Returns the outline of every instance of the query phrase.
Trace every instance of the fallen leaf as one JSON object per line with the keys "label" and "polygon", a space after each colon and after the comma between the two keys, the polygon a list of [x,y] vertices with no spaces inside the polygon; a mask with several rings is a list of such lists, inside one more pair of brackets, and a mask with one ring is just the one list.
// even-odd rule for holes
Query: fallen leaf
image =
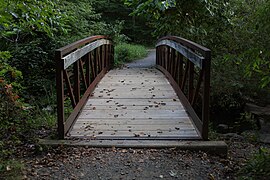
{"label": "fallen leaf", "polygon": [[177,173],[172,171],[172,169],[169,173],[171,177],[176,177],[177,175]]}
{"label": "fallen leaf", "polygon": [[12,170],[10,166],[6,166],[6,171],[11,171]]}
{"label": "fallen leaf", "polygon": [[214,174],[209,174],[209,179],[211,180],[215,180],[214,176],[212,175]]}

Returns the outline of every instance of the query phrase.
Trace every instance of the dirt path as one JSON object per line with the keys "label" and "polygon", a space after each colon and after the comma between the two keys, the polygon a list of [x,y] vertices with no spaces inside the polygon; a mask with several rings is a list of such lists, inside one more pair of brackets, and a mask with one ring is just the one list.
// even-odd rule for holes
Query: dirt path
{"label": "dirt path", "polygon": [[155,66],[156,62],[156,53],[155,49],[150,49],[152,50],[149,50],[148,56],[142,59],[134,61],[130,63],[127,63],[125,66],[132,68],[147,68]]}
{"label": "dirt path", "polygon": [[52,148],[35,157],[22,160],[26,167],[24,173],[24,179],[109,179],[192,179],[236,179],[236,173],[246,160],[258,147],[251,144],[238,141],[235,141],[229,144],[230,148],[228,158],[225,158],[201,152],[195,152],[183,151],[175,149],[120,149],[112,148],[104,149],[81,147],[62,147]]}

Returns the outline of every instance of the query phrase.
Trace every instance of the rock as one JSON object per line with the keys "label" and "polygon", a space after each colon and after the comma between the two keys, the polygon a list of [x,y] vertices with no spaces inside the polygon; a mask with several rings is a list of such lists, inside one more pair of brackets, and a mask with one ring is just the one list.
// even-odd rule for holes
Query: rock
{"label": "rock", "polygon": [[240,135],[239,135],[236,133],[227,133],[222,135],[225,139],[229,139],[240,140],[244,139],[244,137]]}
{"label": "rock", "polygon": [[225,124],[219,124],[217,127],[218,132],[223,133],[227,133],[229,129],[229,126]]}
{"label": "rock", "polygon": [[260,115],[270,116],[270,105],[265,106],[265,107],[258,106],[254,104],[248,103],[246,103],[245,109],[247,112],[251,112],[253,114],[261,116]]}
{"label": "rock", "polygon": [[261,134],[258,136],[260,136],[259,140],[261,141],[259,142],[270,144],[270,134]]}

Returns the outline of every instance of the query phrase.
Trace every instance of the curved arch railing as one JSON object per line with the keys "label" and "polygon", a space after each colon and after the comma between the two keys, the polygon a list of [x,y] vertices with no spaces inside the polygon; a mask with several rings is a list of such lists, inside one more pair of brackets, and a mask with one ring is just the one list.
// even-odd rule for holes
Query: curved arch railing
{"label": "curved arch railing", "polygon": [[[92,36],[87,38],[83,39],[61,48],[56,50],[55,54],[56,66],[56,75],[57,97],[57,106],[58,132],[59,138],[63,139],[65,135],[68,131],[74,122],[92,91],[97,84],[106,73],[113,65],[114,58],[113,57],[114,51],[114,47],[111,39],[106,36]],[[72,109],[72,113],[67,112]]]}
{"label": "curved arch railing", "polygon": [[[210,80],[211,51],[208,49],[200,45],[186,39],[174,36],[167,36],[159,39],[156,45],[156,60],[157,68],[161,70],[167,77],[178,95],[194,123],[202,138],[207,141],[208,137],[209,113]],[[197,114],[194,110],[195,106],[200,103],[201,110],[197,111]]]}

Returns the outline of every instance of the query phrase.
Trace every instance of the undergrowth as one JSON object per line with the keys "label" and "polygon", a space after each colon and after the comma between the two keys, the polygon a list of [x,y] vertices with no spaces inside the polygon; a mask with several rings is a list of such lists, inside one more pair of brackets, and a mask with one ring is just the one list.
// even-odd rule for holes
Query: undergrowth
{"label": "undergrowth", "polygon": [[115,46],[115,65],[118,66],[123,64],[126,62],[131,62],[131,61],[145,57],[147,54],[147,50],[144,46],[140,45],[135,45],[126,43],[122,43]]}
{"label": "undergrowth", "polygon": [[267,148],[260,148],[258,153],[254,154],[253,156],[241,170],[240,169],[239,175],[239,179],[244,179],[242,180],[251,179],[268,179],[270,176],[270,150]]}

